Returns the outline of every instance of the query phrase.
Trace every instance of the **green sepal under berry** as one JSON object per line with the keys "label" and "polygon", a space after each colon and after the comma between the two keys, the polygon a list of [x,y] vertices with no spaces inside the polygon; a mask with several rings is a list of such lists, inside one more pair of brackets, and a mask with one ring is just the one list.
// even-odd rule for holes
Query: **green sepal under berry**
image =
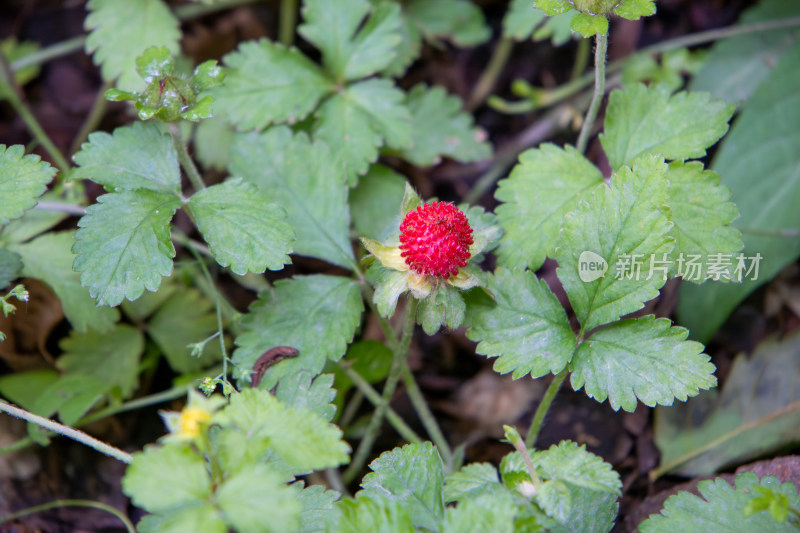
{"label": "green sepal under berry", "polygon": [[214,99],[211,95],[202,95],[205,91],[221,84],[225,76],[225,71],[213,60],[206,61],[197,67],[189,80],[175,74],[175,61],[167,47],[150,47],[136,59],[136,70],[146,83],[146,88],[140,92],[130,92],[112,88],[106,92],[106,99],[113,101],[134,101],[141,120],[155,118],[167,122],[171,122],[183,119],[195,122],[211,116],[210,109]]}
{"label": "green sepal under berry", "polygon": [[417,323],[421,324],[426,334],[433,335],[444,325],[451,330],[459,328],[463,322],[466,310],[466,304],[458,289],[447,284],[439,284],[427,298],[421,300],[417,312]]}

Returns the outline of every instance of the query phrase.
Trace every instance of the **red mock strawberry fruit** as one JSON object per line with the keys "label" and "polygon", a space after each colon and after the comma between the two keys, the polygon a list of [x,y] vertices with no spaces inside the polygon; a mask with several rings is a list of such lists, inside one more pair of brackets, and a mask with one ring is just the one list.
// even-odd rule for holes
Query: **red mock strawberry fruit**
{"label": "red mock strawberry fruit", "polygon": [[400,249],[406,265],[417,274],[445,279],[458,275],[459,268],[465,267],[471,257],[470,247],[473,243],[472,230],[464,213],[452,204],[437,201],[432,203],[427,203],[409,212],[400,225]]}

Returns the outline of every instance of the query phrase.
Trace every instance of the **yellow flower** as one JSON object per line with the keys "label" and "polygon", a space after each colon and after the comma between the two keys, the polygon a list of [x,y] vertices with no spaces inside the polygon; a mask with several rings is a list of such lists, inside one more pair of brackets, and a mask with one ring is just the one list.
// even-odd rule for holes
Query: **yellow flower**
{"label": "yellow flower", "polygon": [[165,440],[188,441],[196,439],[212,422],[215,411],[225,404],[225,399],[217,395],[207,398],[194,390],[190,390],[186,407],[180,412],[161,411],[160,413],[170,433],[164,437]]}

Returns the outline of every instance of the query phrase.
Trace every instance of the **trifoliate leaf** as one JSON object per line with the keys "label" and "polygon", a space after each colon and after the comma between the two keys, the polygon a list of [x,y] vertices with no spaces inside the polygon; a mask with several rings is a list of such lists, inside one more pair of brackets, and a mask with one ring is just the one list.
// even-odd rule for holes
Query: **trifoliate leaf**
{"label": "trifoliate leaf", "polygon": [[604,35],[608,33],[608,19],[602,15],[590,15],[586,13],[580,12],[575,14],[571,21],[570,27],[574,31],[587,38],[597,35]]}
{"label": "trifoliate leaf", "polygon": [[795,153],[795,147],[800,145],[800,131],[795,126],[800,120],[800,79],[796,74],[800,68],[800,46],[796,45],[775,67],[772,73],[758,88],[737,120],[715,157],[711,167],[722,176],[730,189],[741,215],[735,226],[748,229],[743,236],[746,256],[761,259],[749,263],[757,269],[745,276],[741,284],[706,283],[702,288],[683,283],[680,293],[678,315],[682,323],[690,327],[693,337],[706,342],[738,304],[759,286],[771,280],[784,268],[800,257],[800,243],[795,229],[800,228],[800,211],[797,207],[797,200],[800,196],[800,161]]}
{"label": "trifoliate leaf", "polygon": [[[347,461],[350,448],[342,439],[342,431],[308,409],[296,409],[283,403],[263,389],[245,389],[239,394],[232,395],[228,406],[215,416],[215,423],[220,424],[225,432],[237,433],[256,450],[249,451],[261,456],[268,451],[273,453],[298,473],[308,473],[314,470],[337,466]],[[230,461],[239,460],[234,449],[227,452],[220,452]],[[245,467],[251,468],[252,464],[243,463]]]}
{"label": "trifoliate leaf", "polygon": [[36,205],[36,198],[44,193],[47,185],[56,173],[55,169],[35,155],[25,155],[25,148],[21,145],[8,146],[0,144],[0,196],[3,200],[0,204],[0,226],[7,224],[10,220],[20,217],[24,211]]}
{"label": "trifoliate leaf", "polygon": [[489,494],[485,494],[462,502],[456,508],[448,508],[439,531],[443,533],[481,533],[489,531],[496,533],[510,533],[521,530],[515,528],[514,518],[517,513],[513,500],[510,496],[498,497]]}
{"label": "trifoliate leaf", "polygon": [[148,332],[164,354],[171,368],[177,372],[184,374],[198,371],[219,360],[221,355],[218,339],[214,339],[205,348],[200,356],[191,355],[190,344],[202,341],[217,331],[218,325],[212,302],[203,296],[198,290],[190,288],[179,288],[170,295],[148,322]]}
{"label": "trifoliate leaf", "polygon": [[415,529],[410,516],[408,508],[404,503],[384,497],[367,495],[362,491],[353,499],[344,499],[335,504],[331,520],[326,529],[329,533],[415,533]]}
{"label": "trifoliate leaf", "polygon": [[0,248],[0,289],[4,289],[9,286],[11,282],[18,278],[23,267],[23,264],[19,255],[18,254],[5,249]]}
{"label": "trifoliate leaf", "polygon": [[276,397],[285,404],[295,408],[304,408],[315,413],[327,421],[331,421],[336,414],[336,406],[332,404],[337,393],[333,386],[334,376],[330,374],[321,375],[312,380],[313,376],[310,372],[303,370],[281,380],[275,393]]}
{"label": "trifoliate leaf", "polygon": [[79,220],[73,251],[77,256],[73,265],[75,271],[80,272],[82,285],[88,287],[91,296],[101,305],[117,306],[123,299],[135,300],[146,290],[156,291],[161,283],[161,277],[169,276],[172,271],[172,261],[175,251],[170,239],[169,223],[176,210],[181,205],[180,199],[174,196],[152,191],[141,190],[103,195],[98,198],[98,203],[87,208],[87,214]]}
{"label": "trifoliate leaf", "polygon": [[483,160],[491,156],[491,148],[485,141],[485,133],[474,127],[472,115],[462,112],[462,102],[458,97],[448,94],[440,87],[428,88],[421,83],[409,91],[406,102],[412,118],[413,138],[413,146],[400,152],[403,158],[419,166],[429,166],[437,163],[442,155],[461,162],[467,162]]}
{"label": "trifoliate leaf", "polygon": [[584,331],[616,320],[624,315],[640,309],[646,301],[655,297],[666,281],[669,266],[666,261],[674,245],[668,234],[671,224],[660,210],[667,197],[667,166],[660,157],[644,156],[634,162],[633,168],[624,167],[612,176],[610,186],[594,189],[588,200],[583,201],[576,210],[567,215],[554,255],[560,265],[557,272]]}
{"label": "trifoliate leaf", "polygon": [[293,135],[289,128],[279,127],[260,134],[241,135],[236,138],[232,150],[231,172],[257,185],[262,193],[286,210],[290,223],[297,235],[293,246],[295,253],[319,258],[351,269],[355,263],[349,236],[349,216],[347,202],[347,189],[343,177],[331,160],[331,153],[323,142],[312,142],[303,134]]}
{"label": "trifoliate leaf", "polygon": [[243,275],[248,272],[263,273],[266,269],[279,270],[291,261],[288,256],[294,235],[293,230],[286,220],[286,213],[266,196],[260,193],[252,183],[244,183],[239,177],[199,191],[190,198],[188,206],[194,216],[194,220],[214,256],[223,267],[230,267],[235,274]]}
{"label": "trifoliate leaf", "polygon": [[675,267],[685,260],[694,257],[699,266],[696,276],[683,271],[684,280],[700,283],[715,273],[709,273],[710,258],[717,254],[733,254],[740,251],[743,245],[740,231],[732,226],[731,222],[739,216],[737,206],[730,200],[730,191],[720,184],[720,176],[713,172],[704,170],[702,164],[695,162],[682,163],[674,162],[669,167],[667,177],[670,183],[667,215],[674,225],[669,235],[675,239],[675,247],[672,253],[673,269],[671,275],[679,274]]}
{"label": "trifoliate leaf", "polygon": [[348,184],[352,185],[356,184],[357,176],[366,172],[370,163],[374,162],[378,156],[378,150],[384,143],[391,148],[402,149],[411,147],[413,143],[413,135],[411,117],[404,103],[405,95],[391,81],[383,79],[370,79],[349,86],[324,102],[317,112],[317,122],[315,126],[315,137],[327,142],[339,160],[336,166],[339,172],[346,177]]}
{"label": "trifoliate leaf", "polygon": [[500,181],[495,197],[503,204],[496,209],[497,216],[504,230],[498,253],[499,261],[510,268],[528,268],[535,270],[541,266],[547,255],[551,256],[566,214],[576,208],[580,200],[589,198],[594,190],[603,184],[603,176],[596,167],[571,146],[567,146],[563,149],[550,144],[543,144],[538,148],[525,151],[520,155],[519,162],[508,178]]}
{"label": "trifoliate leaf", "polygon": [[75,162],[81,167],[72,172],[71,179],[89,179],[103,186],[110,192],[125,190],[145,189],[170,194],[180,194],[180,173],[177,156],[171,137],[166,134],[154,123],[145,123],[137,122],[132,125],[118,128],[111,134],[103,132],[96,132],[89,135],[89,142],[83,144],[81,151],[74,155]]}
{"label": "trifoliate leaf", "polygon": [[101,332],[109,332],[119,319],[119,312],[115,309],[98,307],[87,289],[81,285],[79,273],[73,271],[72,266],[76,258],[71,249],[74,243],[74,231],[66,232],[50,232],[24,244],[14,246],[12,249],[20,255],[24,264],[22,275],[44,281],[58,297],[65,315],[74,329],[84,334],[89,329]]}
{"label": "trifoliate leaf", "polygon": [[371,165],[367,174],[360,178],[357,186],[350,191],[349,200],[353,224],[359,236],[375,239],[383,242],[387,241],[388,233],[393,229],[398,235],[400,222],[399,213],[405,187],[406,179],[401,175],[389,168],[379,164]]}
{"label": "trifoliate leaf", "polygon": [[682,160],[704,157],[707,149],[719,140],[728,131],[728,123],[736,107],[721,101],[711,99],[708,93],[682,92],[672,96],[662,87],[634,84],[623,90],[616,90],[611,93],[606,114],[605,133],[599,137],[611,165],[615,169],[629,164],[641,154],[661,154],[668,160]]}
{"label": "trifoliate leaf", "polygon": [[444,503],[442,493],[444,478],[443,464],[438,452],[429,442],[419,444],[411,444],[383,453],[368,466],[374,471],[363,478],[361,485],[365,493],[376,498],[385,497],[403,503],[408,510],[414,526],[435,530],[444,513]]}
{"label": "trifoliate leaf", "polygon": [[230,530],[220,515],[218,508],[210,503],[200,502],[165,512],[145,515],[136,525],[138,533],[179,533],[201,531],[205,533],[226,533]]}
{"label": "trifoliate leaf", "polygon": [[470,47],[486,42],[491,36],[491,31],[479,6],[469,0],[438,0],[434,2],[427,0],[413,0],[404,3],[404,14],[411,19],[427,41],[435,43],[437,39],[443,38],[451,41],[459,47]]}
{"label": "trifoliate leaf", "polygon": [[325,95],[333,91],[333,84],[319,67],[296,49],[289,49],[265,39],[257,42],[248,41],[241,44],[238,50],[227,55],[223,59],[229,70],[224,84],[210,91],[215,97],[215,110],[241,130],[263,129],[271,124],[285,122],[293,123],[306,117]]}
{"label": "trifoliate leaf", "polygon": [[257,531],[267,533],[282,533],[288,531],[294,531],[299,527],[301,507],[295,496],[295,492],[289,487],[282,483],[281,478],[264,465],[254,465],[250,469],[240,472],[225,480],[215,493],[215,499],[227,523],[237,531]]}
{"label": "trifoliate leaf", "polygon": [[243,373],[250,371],[258,358],[266,351],[276,346],[289,346],[299,350],[299,355],[285,360],[269,368],[262,378],[261,387],[271,388],[281,379],[302,370],[306,370],[317,376],[322,370],[327,359],[336,361],[342,357],[360,322],[363,305],[358,284],[351,278],[320,275],[297,277],[276,282],[273,290],[262,294],[260,300],[251,307],[251,311],[242,322],[243,333],[236,339],[237,349],[232,357]]}
{"label": "trifoliate leaf", "polygon": [[[299,533],[324,533],[326,525],[330,523],[333,515],[335,502],[340,498],[340,494],[332,490],[326,490],[324,486],[320,485],[312,485],[301,490],[295,495],[301,506],[300,524]],[[300,484],[294,484],[293,487]]]}
{"label": "trifoliate leaf", "polygon": [[488,463],[473,463],[465,466],[459,471],[449,475],[446,480],[443,493],[445,502],[452,502],[477,497],[486,492],[488,486],[496,484],[500,481],[497,470],[494,466]]}
{"label": "trifoliate leaf", "polygon": [[535,378],[560,371],[569,363],[576,345],[576,338],[562,306],[543,280],[537,279],[535,275],[526,271],[514,272],[499,267],[493,276],[488,277],[487,289],[494,298],[494,302],[470,303],[468,339],[479,341],[476,352],[491,357],[498,357],[494,365],[494,370],[503,374],[511,372],[514,379],[530,374]]}
{"label": "trifoliate leaf", "polygon": [[93,55],[94,63],[101,66],[102,78],[108,82],[118,78],[117,85],[120,89],[129,91],[141,89],[143,85],[142,81],[136,70],[136,59],[146,48],[154,46],[164,46],[173,54],[179,53],[180,49],[179,45],[180,33],[178,21],[162,0],[133,0],[122,2],[114,0],[91,0],[87,5],[89,13],[85,21],[85,28],[91,31],[86,41],[86,52]]}
{"label": "trifoliate leaf", "polygon": [[534,30],[545,18],[545,12],[540,9],[535,8],[533,0],[512,0],[503,20],[503,32],[504,36],[513,38],[518,41],[522,41],[530,38]]}
{"label": "trifoliate leaf", "polygon": [[625,0],[612,10],[616,15],[629,20],[637,20],[642,17],[653,15],[656,11],[656,8],[654,0]]}
{"label": "trifoliate leaf", "polygon": [[684,401],[690,396],[698,395],[700,389],[707,389],[716,385],[715,370],[701,344],[693,341],[686,341],[688,330],[672,326],[668,319],[655,319],[652,314],[642,318],[624,320],[597,331],[580,345],[570,365],[572,387],[577,390],[584,386],[588,396],[602,403],[607,398],[615,411],[622,407],[625,411],[633,412],[637,405],[637,398],[646,405],[652,407],[657,404],[672,405],[675,398]]}
{"label": "trifoliate leaf", "polygon": [[395,56],[394,49],[401,41],[401,28],[402,22],[399,5],[392,3],[381,3],[373,7],[369,0],[340,0],[335,3],[324,0],[305,0],[302,11],[305,23],[298,28],[298,32],[307,40],[321,49],[324,66],[339,80],[349,81],[359,79],[378,72],[390,64]]}
{"label": "trifoliate leaf", "polygon": [[122,481],[123,492],[130,497],[136,505],[150,512],[165,512],[204,501],[212,496],[212,484],[203,457],[188,445],[180,444],[170,444],[162,446],[152,445],[145,447],[144,451],[135,453]]}
{"label": "trifoliate leaf", "polygon": [[795,509],[800,508],[800,498],[797,493],[797,487],[791,482],[782,483],[774,476],[765,476],[759,481],[757,475],[751,472],[744,472],[736,476],[733,486],[721,478],[703,481],[698,484],[699,496],[683,491],[667,499],[660,514],[651,516],[639,525],[639,530],[643,533],[673,533],[677,531],[723,531],[733,533],[749,533],[757,531],[780,533],[797,532],[797,524],[790,521],[779,523],[768,513],[762,512],[745,517],[744,509],[753,498],[758,495],[757,489],[761,487],[785,495]]}
{"label": "trifoliate leaf", "polygon": [[81,333],[73,332],[66,338],[61,341],[60,346],[64,353],[57,360],[57,365],[66,375],[87,376],[94,377],[105,383],[109,391],[114,387],[120,387],[122,399],[129,398],[138,385],[139,360],[144,348],[144,337],[139,330],[127,325],[117,325],[112,331],[103,334],[93,332]]}

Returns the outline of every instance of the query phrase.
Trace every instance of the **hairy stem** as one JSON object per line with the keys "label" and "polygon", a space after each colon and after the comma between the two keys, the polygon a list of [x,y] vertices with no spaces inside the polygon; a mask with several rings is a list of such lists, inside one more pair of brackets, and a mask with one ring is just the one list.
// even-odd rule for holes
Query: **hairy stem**
{"label": "hairy stem", "polygon": [[187,146],[182,137],[180,130],[179,124],[170,121],[169,126],[169,130],[173,140],[173,144],[176,150],[180,164],[196,191],[199,191],[206,188],[198,170],[188,152]]}
{"label": "hairy stem", "polygon": [[453,453],[441,429],[413,375],[408,365],[407,361],[403,361],[402,368],[403,379],[406,386],[408,395],[417,414],[421,420],[426,430],[437,447],[440,454],[445,465],[446,471],[451,471],[453,467]]}
{"label": "hairy stem", "polygon": [[399,343],[393,343],[393,361],[382,394],[380,402],[373,414],[365,433],[356,451],[350,464],[343,475],[344,483],[349,483],[361,472],[378,434],[389,404],[399,382],[403,364],[408,355],[410,343],[415,323],[418,300],[409,298],[406,308],[402,335]]}
{"label": "hairy stem", "polygon": [[564,368],[559,374],[555,376],[546,390],[545,393],[536,410],[525,440],[525,444],[527,448],[533,448],[535,445],[546,415],[557,393],[568,374],[568,368]]}
{"label": "hairy stem", "polygon": [[294,36],[297,17],[298,4],[297,0],[281,0],[280,11],[279,34],[279,41],[287,47],[292,45],[294,40]]}
{"label": "hairy stem", "polygon": [[608,38],[607,34],[598,34],[596,36],[595,65],[595,87],[591,103],[586,115],[577,141],[576,149],[583,154],[586,150],[590,134],[592,129],[605,93],[606,60],[608,43]]}
{"label": "hairy stem", "polygon": [[475,86],[470,96],[466,106],[467,110],[473,110],[481,105],[491,93],[496,83],[498,78],[509,59],[513,50],[514,42],[512,38],[508,37],[502,37],[495,47],[493,53],[487,66]]}
{"label": "hairy stem", "polygon": [[69,173],[71,166],[69,162],[53,142],[41,126],[24,101],[20,90],[15,81],[13,72],[4,55],[0,52],[0,83],[5,82],[8,87],[5,96],[10,104],[23,121],[31,134],[36,140],[48,153],[56,165],[61,171],[63,178]]}
{"label": "hairy stem", "polygon": [[102,503],[89,500],[67,499],[69,500],[59,500],[31,507],[5,516],[0,518],[0,525],[17,519],[26,516],[55,508],[64,507],[84,507],[98,509],[110,513],[119,519],[129,533],[136,533],[135,527],[125,514],[117,509],[108,505]]}
{"label": "hairy stem", "polygon": [[0,400],[0,410],[11,415],[72,439],[129,465],[132,459],[130,454],[97,439],[83,432],[29,412],[25,410]]}

